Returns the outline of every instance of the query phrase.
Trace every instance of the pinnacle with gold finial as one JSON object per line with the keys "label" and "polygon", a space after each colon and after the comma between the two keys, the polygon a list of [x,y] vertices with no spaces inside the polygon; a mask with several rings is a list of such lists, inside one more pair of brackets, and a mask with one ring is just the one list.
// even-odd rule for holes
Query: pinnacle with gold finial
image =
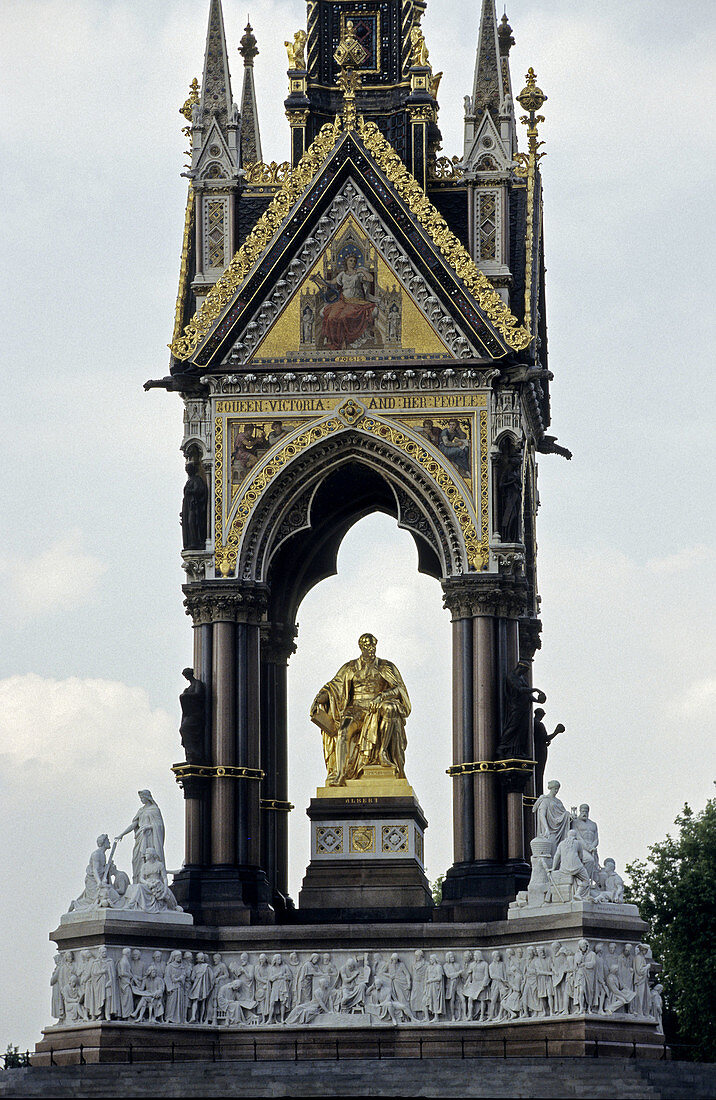
{"label": "pinnacle with gold finial", "polygon": [[545,121],[544,116],[537,114],[548,98],[536,84],[536,76],[534,69],[530,67],[526,76],[526,86],[516,98],[524,110],[529,114],[520,120],[528,127],[527,131],[529,140],[536,139],[538,123]]}
{"label": "pinnacle with gold finial", "polygon": [[190,94],[183,105],[179,110],[179,112],[190,124],[192,120],[192,111],[194,106],[199,103],[199,82],[195,76],[190,85]]}
{"label": "pinnacle with gold finial", "polygon": [[360,76],[356,70],[364,64],[368,56],[367,52],[355,36],[354,31],[354,24],[352,20],[346,20],[345,29],[334,55],[335,60],[342,70],[337,82],[338,86],[342,89],[344,98],[343,120],[346,129],[353,130],[357,125],[356,94],[360,84]]}

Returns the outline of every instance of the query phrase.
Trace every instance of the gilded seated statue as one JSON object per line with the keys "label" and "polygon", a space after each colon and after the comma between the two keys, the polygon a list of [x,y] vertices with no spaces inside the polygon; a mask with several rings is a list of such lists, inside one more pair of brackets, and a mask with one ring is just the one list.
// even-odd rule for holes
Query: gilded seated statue
{"label": "gilded seated statue", "polygon": [[311,706],[311,719],[322,729],[324,754],[327,771],[326,786],[344,786],[348,780],[360,778],[365,768],[372,765],[387,769],[392,777],[403,778],[406,746],[405,721],[411,710],[410,700],[401,675],[393,663],[376,657],[377,640],[372,634],[363,634],[359,640],[361,656],[344,664],[333,678],[319,692]]}

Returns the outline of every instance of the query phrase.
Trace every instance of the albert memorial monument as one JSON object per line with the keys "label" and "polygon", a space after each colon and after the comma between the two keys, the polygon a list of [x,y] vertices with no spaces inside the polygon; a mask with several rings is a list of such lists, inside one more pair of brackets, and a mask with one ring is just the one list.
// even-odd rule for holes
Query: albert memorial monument
{"label": "albert memorial monument", "polygon": [[[167,872],[163,813],[148,789],[139,790],[133,820],[106,822],[97,805],[96,845],[57,905],[55,968],[48,978],[47,1026],[33,1056],[35,1064],[118,1061],[187,1058],[236,1057],[269,1039],[274,1051],[342,1049],[374,1054],[377,1035],[393,1053],[440,1052],[442,1040],[467,1044],[494,1040],[506,1057],[549,1044],[555,1053],[592,1055],[597,1048],[659,1056],[663,1043],[658,962],[643,943],[646,926],[624,895],[622,878],[590,809],[589,767],[581,790],[563,790],[549,768],[549,733],[531,669],[541,642],[536,562],[537,463],[572,457],[550,432],[541,175],[545,96],[532,69],[512,86],[512,29],[491,0],[469,7],[477,50],[474,79],[464,98],[464,147],[459,156],[442,155],[438,111],[440,83],[421,24],[426,0],[309,0],[299,31],[282,30],[288,56],[286,162],[264,162],[253,74],[259,51],[251,25],[230,49],[220,0],[208,0],[208,26],[202,80],[193,82],[181,111],[191,158],[169,373],[145,383],[148,403],[167,399],[183,410],[182,448],[186,479],[181,508],[183,597],[194,640],[177,715],[176,761],[167,760],[184,795],[186,848],[180,872]],[[375,510],[390,514],[416,541],[420,570],[440,581],[452,627],[452,730],[433,730],[429,744],[411,732],[411,684],[403,681],[400,652],[385,652],[369,621],[326,661],[334,678],[316,685],[306,724],[322,742],[325,765],[308,808],[290,804],[286,666],[300,641],[295,620],[305,594],[334,570],[340,541],[355,521]],[[410,781],[411,761],[426,753],[452,778],[452,802],[440,827],[452,820],[454,855],[436,905],[424,869],[425,814]],[[297,898],[288,893],[288,821],[310,836],[310,860]],[[229,61],[237,45],[242,91],[235,101]]]}

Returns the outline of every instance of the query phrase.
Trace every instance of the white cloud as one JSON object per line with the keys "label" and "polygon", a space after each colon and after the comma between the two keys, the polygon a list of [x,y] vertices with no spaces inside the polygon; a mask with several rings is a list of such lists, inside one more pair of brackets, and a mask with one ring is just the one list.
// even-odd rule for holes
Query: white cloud
{"label": "white cloud", "polygon": [[33,556],[12,555],[0,560],[0,579],[4,578],[9,609],[19,618],[26,619],[75,607],[88,602],[92,597],[108,566],[83,548],[83,536],[80,530],[73,529]]}
{"label": "white cloud", "polygon": [[699,716],[704,716],[716,714],[716,675],[708,678],[697,681],[690,685],[684,693],[680,701],[685,716],[692,718]]}
{"label": "white cloud", "polygon": [[713,560],[714,555],[711,549],[703,545],[697,545],[690,547],[685,547],[672,554],[659,558],[650,559],[647,563],[647,569],[653,573],[671,573],[680,572],[704,565]]}

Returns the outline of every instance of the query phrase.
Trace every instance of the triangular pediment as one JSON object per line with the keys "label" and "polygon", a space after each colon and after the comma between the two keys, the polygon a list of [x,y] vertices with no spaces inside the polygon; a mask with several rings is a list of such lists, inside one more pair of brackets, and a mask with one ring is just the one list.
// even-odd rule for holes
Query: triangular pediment
{"label": "triangular pediment", "polygon": [[[528,345],[530,339],[375,126],[368,122],[359,133],[326,126],[276,196],[180,338],[171,345],[175,358],[210,372],[260,359],[285,361],[288,353],[304,362],[314,358],[353,354],[349,336],[363,347],[365,359],[416,356],[501,358]],[[355,268],[349,273],[340,245],[347,232],[346,247],[357,256]],[[338,317],[339,310],[327,308],[341,297],[358,299]],[[303,333],[300,322],[306,308],[312,312],[313,334],[309,333],[307,313]],[[358,282],[369,296],[359,309]],[[352,277],[362,264],[363,280]],[[369,325],[360,320],[371,312]]]}
{"label": "triangular pediment", "polygon": [[230,177],[233,173],[231,155],[216,118],[214,118],[204,139],[201,153],[197,162],[195,170],[198,178],[206,177],[213,178]]}
{"label": "triangular pediment", "polygon": [[284,286],[278,287],[263,306],[261,323],[242,333],[230,353],[230,360],[268,364],[297,362],[322,363],[337,361],[452,358],[477,354],[439,303],[405,254],[398,250],[393,239],[361,193],[349,181],[323,217],[317,229],[293,261],[292,274],[297,286],[287,298]]}
{"label": "triangular pediment", "polygon": [[490,172],[499,171],[506,171],[510,166],[510,159],[506,156],[502,138],[490,112],[486,110],[479,124],[470,150],[463,162],[465,169]]}

